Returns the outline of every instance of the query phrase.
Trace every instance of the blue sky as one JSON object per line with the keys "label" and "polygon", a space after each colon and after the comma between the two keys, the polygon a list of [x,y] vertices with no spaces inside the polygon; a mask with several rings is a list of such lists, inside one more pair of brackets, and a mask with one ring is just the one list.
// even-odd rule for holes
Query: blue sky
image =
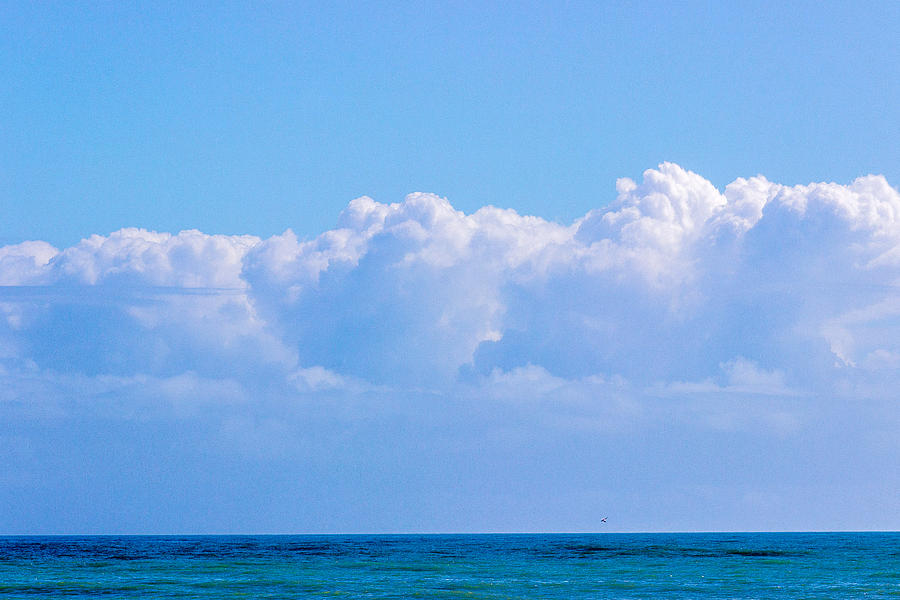
{"label": "blue sky", "polygon": [[108,4],[6,3],[0,51],[2,230],[3,244],[38,238],[65,247],[88,235],[131,226],[167,231],[196,228],[209,233],[273,235],[288,228],[309,237],[334,226],[338,211],[361,194],[391,203],[416,190],[439,194],[467,213],[489,203],[567,223],[611,199],[616,177],[633,177],[667,159],[702,174],[721,187],[737,177],[761,174],[785,184],[849,180],[873,172],[898,181],[897,41],[893,26],[900,18],[896,3],[683,3],[524,3],[515,8],[464,3],[247,5],[224,2],[193,9],[180,3]]}
{"label": "blue sky", "polygon": [[895,390],[900,388],[900,146],[898,4],[573,3],[483,7],[470,4],[239,5],[7,3],[0,25],[0,533],[110,533],[897,529],[900,522],[900,417]]}

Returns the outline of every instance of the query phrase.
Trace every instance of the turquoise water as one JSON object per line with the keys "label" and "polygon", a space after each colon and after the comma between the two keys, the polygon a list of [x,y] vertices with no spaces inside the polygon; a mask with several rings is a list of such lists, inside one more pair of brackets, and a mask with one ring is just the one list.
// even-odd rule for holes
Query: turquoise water
{"label": "turquoise water", "polygon": [[900,598],[900,533],[821,533],[755,534],[654,534],[326,536],[184,536],[0,537],[0,598],[336,598],[454,598],[637,599],[774,598],[793,599]]}

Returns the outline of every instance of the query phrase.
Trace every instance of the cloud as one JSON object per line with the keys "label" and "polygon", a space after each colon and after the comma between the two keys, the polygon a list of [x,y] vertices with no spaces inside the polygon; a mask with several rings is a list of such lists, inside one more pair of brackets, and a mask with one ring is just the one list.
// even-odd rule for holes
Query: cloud
{"label": "cloud", "polygon": [[50,260],[58,254],[58,250],[48,243],[39,241],[27,241],[19,244],[0,247],[0,285],[9,286],[36,284],[40,279],[40,275]]}
{"label": "cloud", "polygon": [[[838,473],[897,450],[888,432],[897,425],[894,402],[900,374],[900,196],[880,175],[850,182],[784,186],[760,176],[737,179],[720,192],[703,177],[667,162],[635,181],[621,179],[615,199],[567,225],[491,206],[466,215],[435,194],[414,194],[389,205],[365,197],[353,200],[339,217],[337,227],[305,241],[289,230],[267,239],[186,231],[175,234],[129,229],[90,237],[62,251],[38,240],[0,248],[0,415],[23,431],[4,436],[24,471],[53,452],[27,433],[39,423],[80,423],[92,440],[106,439],[109,422],[142,423],[144,433],[162,427],[155,444],[192,422],[190,448],[206,448],[212,457],[233,453],[263,461],[295,460],[322,470],[310,483],[362,468],[374,489],[386,478],[433,469],[452,481],[466,478],[440,469],[481,460],[518,472],[510,457],[538,452],[561,473],[575,473],[562,448],[603,460],[627,446],[636,458],[621,460],[665,477],[641,452],[666,453],[666,445],[690,448],[695,438],[715,447],[722,432],[780,444],[785,457],[803,455],[822,440],[849,435],[856,459],[836,460]],[[701,445],[677,472],[697,479],[706,458]],[[610,440],[606,455],[596,454],[598,440]],[[647,448],[623,443],[639,433]]]}
{"label": "cloud", "polygon": [[757,364],[741,357],[719,365],[721,373],[718,377],[710,378],[697,382],[673,382],[655,390],[658,393],[666,395],[676,394],[709,394],[763,396],[797,396],[799,392],[789,387],[785,382],[785,377],[783,372],[777,369],[769,371],[760,368]]}
{"label": "cloud", "polygon": [[[401,203],[382,204],[366,197],[354,200],[340,216],[338,228],[303,241],[290,232],[264,240],[250,236],[215,236],[187,230],[174,235],[131,228],[92,237],[61,251],[39,241],[0,248],[0,273],[4,355],[62,371],[123,374],[238,373],[251,379],[259,371],[295,383],[305,368],[378,384],[431,385],[443,389],[463,377],[537,365],[556,377],[581,378],[597,374],[618,375],[640,382],[697,380],[717,374],[719,365],[745,359],[798,384],[821,384],[837,366],[886,365],[899,349],[890,333],[898,324],[895,287],[900,272],[900,196],[881,176],[866,176],[846,185],[780,186],[761,177],[735,180],[722,193],[697,174],[667,162],[645,173],[642,183],[620,179],[616,200],[567,226],[489,206],[467,216],[436,195],[412,194]],[[818,381],[803,381],[811,367]]]}
{"label": "cloud", "polygon": [[130,228],[115,232],[106,237],[94,235],[63,251],[53,257],[48,276],[53,281],[92,285],[107,283],[160,286],[174,286],[186,288],[205,287],[222,288],[241,287],[245,284],[240,277],[243,255],[260,241],[255,236],[234,236],[206,235],[194,230],[180,232],[176,235]]}

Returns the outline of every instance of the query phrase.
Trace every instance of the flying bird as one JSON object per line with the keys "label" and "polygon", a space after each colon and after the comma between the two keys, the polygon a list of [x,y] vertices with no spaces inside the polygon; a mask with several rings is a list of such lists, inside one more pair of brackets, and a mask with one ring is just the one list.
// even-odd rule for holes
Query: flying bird
{"label": "flying bird", "polygon": [[601,522],[604,523],[608,522],[607,521],[607,517],[603,517],[602,519],[601,517]]}

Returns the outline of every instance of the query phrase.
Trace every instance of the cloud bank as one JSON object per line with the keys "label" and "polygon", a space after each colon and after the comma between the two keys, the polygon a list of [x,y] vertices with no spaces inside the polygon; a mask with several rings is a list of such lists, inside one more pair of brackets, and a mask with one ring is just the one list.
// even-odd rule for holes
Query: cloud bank
{"label": "cloud bank", "polygon": [[[125,229],[60,250],[37,240],[0,248],[0,403],[9,423],[102,418],[141,420],[189,418],[215,426],[217,439],[234,434],[233,448],[313,459],[363,421],[399,414],[418,422],[420,442],[430,421],[456,443],[487,443],[497,451],[525,430],[555,438],[676,430],[684,432],[749,432],[781,439],[806,435],[820,427],[831,437],[844,430],[836,414],[863,423],[851,436],[879,461],[900,450],[889,432],[900,426],[895,401],[900,384],[900,196],[882,176],[864,176],[848,184],[779,185],[760,176],[735,180],[721,192],[699,175],[666,162],[637,181],[619,179],[615,200],[566,226],[489,205],[468,216],[437,195],[416,193],[393,205],[357,198],[340,215],[337,228],[305,241],[290,231],[268,239],[184,231],[174,234]],[[333,428],[292,429],[326,418]],[[22,438],[9,433],[7,447],[18,448]]]}
{"label": "cloud bank", "polygon": [[92,237],[62,251],[37,241],[0,248],[4,360],[61,373],[164,375],[187,371],[215,376],[236,371],[251,379],[259,369],[277,372],[287,383],[309,368],[372,383],[447,386],[454,382],[535,365],[558,377],[621,375],[642,383],[710,377],[727,361],[746,360],[765,370],[777,369],[795,383],[813,387],[825,379],[860,371],[892,370],[900,356],[896,286],[900,275],[900,196],[881,176],[862,177],[848,186],[829,184],[787,187],[757,177],[733,181],[722,194],[700,176],[667,163],[645,173],[642,183],[619,179],[617,200],[567,226],[489,206],[467,216],[436,195],[414,193],[398,204],[382,204],[365,197],[354,200],[340,216],[338,227],[311,240],[300,240],[289,230],[268,240],[185,231],[173,235],[131,228]]}

